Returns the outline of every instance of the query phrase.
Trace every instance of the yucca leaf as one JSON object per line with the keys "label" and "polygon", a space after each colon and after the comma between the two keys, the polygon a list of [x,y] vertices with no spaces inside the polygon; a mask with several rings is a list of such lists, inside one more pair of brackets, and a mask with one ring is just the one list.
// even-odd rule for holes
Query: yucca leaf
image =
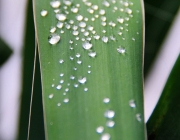
{"label": "yucca leaf", "polygon": [[162,94],[157,105],[152,114],[147,124],[147,128],[149,140],[175,140],[180,139],[180,133],[179,135],[180,127],[180,119],[179,115],[180,115],[179,109],[180,105],[179,102],[180,94],[180,81],[179,83],[180,75],[179,76],[180,68],[180,56],[179,56],[173,68],[165,86]]}
{"label": "yucca leaf", "polygon": [[50,140],[56,140],[60,139],[69,140],[89,140],[100,139],[104,140],[113,139],[132,140],[130,139],[145,140],[145,134],[143,108],[143,80],[142,76],[143,56],[143,6],[140,1],[118,1],[114,0],[110,1],[97,1],[93,0],[89,1],[85,0],[81,1],[76,0],[72,1],[67,0],[61,1],[34,0],[34,9],[36,32],[39,49],[41,71],[43,99],[46,138]]}

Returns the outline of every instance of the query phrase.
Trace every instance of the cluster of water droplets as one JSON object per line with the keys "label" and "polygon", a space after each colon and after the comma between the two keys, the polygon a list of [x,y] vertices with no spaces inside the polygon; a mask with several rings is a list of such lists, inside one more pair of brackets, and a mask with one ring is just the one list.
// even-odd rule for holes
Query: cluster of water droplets
{"label": "cluster of water droplets", "polygon": [[[61,45],[56,45],[61,42],[63,37],[67,33],[71,34],[71,38],[69,40],[69,49],[72,53],[69,57],[69,61],[76,61],[76,65],[72,69],[75,73],[85,61],[81,59],[82,56],[81,51],[75,54],[74,55],[74,51],[78,47],[85,51],[87,56],[88,56],[92,59],[96,58],[98,54],[96,51],[96,41],[101,42],[106,46],[111,46],[111,42],[119,42],[118,46],[114,46],[111,48],[116,50],[119,55],[125,55],[127,52],[126,46],[123,46],[119,43],[126,40],[123,32],[128,32],[128,24],[132,17],[133,19],[133,12],[131,8],[133,5],[133,3],[129,1],[118,0],[103,0],[100,6],[94,4],[89,0],[83,0],[79,3],[75,3],[70,0],[64,0],[63,1],[57,0],[50,1],[50,6],[54,11],[54,15],[58,22],[53,26],[49,28],[49,32],[48,41],[52,46],[56,46],[61,47]],[[86,84],[88,80],[88,76],[84,75],[80,75],[76,78],[73,74],[69,76],[69,80],[65,81],[63,77],[65,72],[60,72],[60,79],[58,84],[52,84],[51,87],[56,89],[62,91],[64,98],[62,102],[66,104],[70,102],[70,99],[68,98],[68,94],[72,87],[76,89],[82,86],[85,93],[89,90]],[[97,127],[96,132],[101,134],[101,140],[109,140],[111,136],[107,133],[104,132],[104,127],[113,128],[115,124],[113,120],[115,115],[115,111],[109,109],[104,112],[104,116],[107,120],[105,126],[101,126]],[[136,108],[135,100],[130,100],[128,105],[132,108]],[[40,13],[41,16],[44,17],[48,16],[48,11],[44,9]],[[93,22],[98,22],[101,26],[101,32],[95,27]],[[108,104],[110,101],[109,97],[103,99],[104,104]],[[141,114],[137,113],[135,116],[138,121],[141,121]],[[88,67],[87,74],[91,74],[91,65],[87,63]],[[111,20],[109,15],[113,15],[115,13],[119,13],[119,17],[112,17]],[[87,11],[82,11],[81,5],[83,4],[87,7]],[[60,58],[59,62],[60,66],[67,62]],[[51,99],[55,96],[52,92],[47,98]],[[56,105],[59,107],[63,104],[59,101]],[[87,17],[82,13],[87,12],[90,15]],[[131,40],[136,41],[135,37],[132,37]],[[119,7],[117,7],[117,3],[121,3]],[[110,6],[112,11],[109,10]],[[114,33],[111,33],[113,29]],[[136,11],[137,13],[140,11]],[[139,34],[137,31],[137,35]],[[63,84],[68,83],[65,85]]]}

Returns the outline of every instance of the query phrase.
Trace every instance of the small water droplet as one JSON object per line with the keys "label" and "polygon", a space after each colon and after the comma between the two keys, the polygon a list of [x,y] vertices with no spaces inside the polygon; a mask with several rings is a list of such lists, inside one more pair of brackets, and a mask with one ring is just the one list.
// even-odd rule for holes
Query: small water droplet
{"label": "small water droplet", "polygon": [[60,40],[60,36],[57,34],[51,34],[48,38],[48,42],[53,45],[57,44]]}
{"label": "small water droplet", "polygon": [[98,10],[98,5],[92,5],[92,7],[94,10]]}
{"label": "small water droplet", "polygon": [[100,134],[104,131],[104,127],[102,126],[100,126],[96,128],[96,132]]}
{"label": "small water droplet", "polygon": [[57,103],[58,108],[60,105],[61,107],[61,103]]}
{"label": "small water droplet", "polygon": [[137,121],[140,121],[138,122],[142,121],[141,114],[139,113],[135,115],[137,116],[136,117]]}
{"label": "small water droplet", "polygon": [[75,36],[77,36],[79,33],[80,32],[75,30],[71,33]]}
{"label": "small water droplet", "polygon": [[86,30],[84,33],[84,36],[88,36],[89,34],[88,30],[87,32]]}
{"label": "small water droplet", "polygon": [[94,35],[94,38],[97,40],[101,39],[100,38],[100,36],[98,35]]}
{"label": "small water droplet", "polygon": [[110,3],[108,1],[104,1],[102,4],[107,7],[111,6],[110,5]]}
{"label": "small water droplet", "polygon": [[85,88],[84,89],[85,92],[89,90],[88,89],[87,87]]}
{"label": "small water droplet", "polygon": [[125,11],[127,14],[132,14],[132,10],[128,8],[126,8]]}
{"label": "small water droplet", "polygon": [[135,38],[132,38],[133,41],[135,41]]}
{"label": "small water droplet", "polygon": [[109,98],[105,98],[104,97],[103,102],[107,104],[108,102],[109,104],[110,100]]}
{"label": "small water droplet", "polygon": [[88,70],[88,74],[92,73],[90,72],[92,71]]}
{"label": "small water droplet", "polygon": [[78,84],[74,84],[74,86],[76,89],[79,85]]}
{"label": "small water droplet", "polygon": [[77,64],[82,64],[82,61],[81,60],[77,60]]}
{"label": "small water droplet", "polygon": [[87,80],[87,78],[85,77],[79,77],[78,82],[81,84],[85,84]]}
{"label": "small water droplet", "polygon": [[48,96],[50,100],[51,99],[54,97],[54,94],[51,94]]}
{"label": "small water droplet", "polygon": [[115,124],[115,122],[111,120],[108,120],[106,124],[106,126],[112,128]]}
{"label": "small water droplet", "polygon": [[106,112],[105,110],[104,116],[107,118],[113,118],[115,116],[115,112],[112,110],[107,110]]}
{"label": "small water droplet", "polygon": [[106,26],[106,22],[103,22],[102,20],[101,24],[102,26]]}
{"label": "small water droplet", "polygon": [[48,13],[48,11],[46,10],[42,10],[40,14],[41,14],[41,16],[45,17]]}
{"label": "small water droplet", "polygon": [[87,50],[91,49],[92,48],[92,44],[88,42],[84,42],[82,45],[83,48]]}
{"label": "small water droplet", "polygon": [[88,8],[87,11],[91,14],[95,13],[94,12],[94,10],[90,8]]}
{"label": "small water droplet", "polygon": [[91,68],[90,64],[89,66],[88,64],[88,68]]}
{"label": "small water droplet", "polygon": [[65,92],[68,92],[69,90],[69,88],[67,88],[66,87]]}
{"label": "small water droplet", "polygon": [[93,52],[91,51],[87,54],[91,57],[94,58],[96,56],[96,52]]}
{"label": "small water droplet", "polygon": [[70,78],[72,80],[76,79],[75,78],[75,76],[71,75]]}
{"label": "small water droplet", "polygon": [[67,93],[65,92],[63,93],[64,97]]}
{"label": "small water droplet", "polygon": [[56,27],[51,27],[50,32],[50,33],[54,33],[56,31]]}
{"label": "small water droplet", "polygon": [[64,84],[64,80],[60,80],[61,85],[63,82]]}
{"label": "small water droplet", "polygon": [[59,61],[60,64],[64,63],[64,61],[65,60],[61,59]]}
{"label": "small water droplet", "polygon": [[54,87],[56,85],[52,84],[51,87]]}
{"label": "small water droplet", "polygon": [[72,7],[71,10],[73,13],[77,13],[78,12],[78,8],[76,7]]}
{"label": "small water droplet", "polygon": [[63,1],[65,5],[70,6],[71,6],[72,2],[69,0],[65,0]]}
{"label": "small water droplet", "polygon": [[101,9],[99,12],[100,15],[105,15],[105,10]]}
{"label": "small water droplet", "polygon": [[63,34],[65,32],[62,30],[59,32]]}
{"label": "small water droplet", "polygon": [[79,23],[79,25],[81,28],[85,28],[86,27],[86,23],[82,21],[82,22]]}
{"label": "small water droplet", "polygon": [[63,77],[65,75],[62,73],[61,72],[60,77]]}
{"label": "small water droplet", "polygon": [[106,33],[106,30],[102,30],[103,33]]}
{"label": "small water droplet", "polygon": [[53,8],[59,8],[61,4],[60,1],[56,1],[58,0],[54,1],[51,1],[50,4],[52,7]]}
{"label": "small water droplet", "polygon": [[82,21],[83,20],[83,16],[81,15],[77,15],[76,18],[78,21]]}
{"label": "small water droplet", "polygon": [[117,21],[120,23],[124,23],[124,19],[119,17],[118,16]]}
{"label": "small water droplet", "polygon": [[103,35],[102,40],[105,44],[106,43],[108,42],[108,37],[104,36]]}
{"label": "small water droplet", "polygon": [[102,134],[102,135],[100,140],[110,140],[111,136],[109,135],[111,134],[106,133]]}
{"label": "small water droplet", "polygon": [[117,49],[118,53],[123,54],[127,51],[123,48],[121,47],[120,47],[118,48]]}
{"label": "small water droplet", "polygon": [[124,2],[124,6],[128,7],[129,5],[129,3],[128,2]]}
{"label": "small water droplet", "polygon": [[60,85],[59,85],[55,88],[58,90],[59,90],[63,87]]}
{"label": "small water droplet", "polygon": [[66,23],[66,27],[65,25],[66,29],[70,29],[71,27],[71,25],[67,24]]}
{"label": "small water droplet", "polygon": [[129,106],[133,108],[137,107],[136,106],[135,101],[134,100],[130,100],[129,102]]}
{"label": "small water droplet", "polygon": [[66,15],[64,14],[56,14],[56,18],[60,21],[65,21],[66,19]]}
{"label": "small water droplet", "polygon": [[73,68],[76,72],[77,68],[76,67]]}
{"label": "small water droplet", "polygon": [[63,27],[64,23],[60,22],[58,22],[56,26],[61,29]]}
{"label": "small water droplet", "polygon": [[69,101],[68,97],[67,99],[66,97],[63,101],[64,103],[68,103]]}

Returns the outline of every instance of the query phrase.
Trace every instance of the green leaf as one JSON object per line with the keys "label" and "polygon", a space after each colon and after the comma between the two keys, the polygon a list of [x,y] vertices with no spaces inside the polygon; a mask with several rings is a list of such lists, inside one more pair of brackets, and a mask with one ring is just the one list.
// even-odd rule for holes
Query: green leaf
{"label": "green leaf", "polygon": [[[118,139],[129,140],[134,139],[141,140],[145,140],[145,134],[143,106],[143,82],[142,78],[143,46],[143,13],[141,1],[121,2],[117,1],[103,2],[104,1],[91,0],[91,2],[74,0],[73,2],[69,1],[54,1],[54,5],[46,0],[34,0],[34,9],[36,32],[39,48],[42,84],[43,101],[46,139],[52,140],[57,140],[61,139],[68,140],[75,140],[110,139]],[[56,28],[56,26],[59,19],[59,24]],[[61,27],[62,23],[65,26]]]}
{"label": "green leaf", "polygon": [[4,41],[0,38],[0,58],[1,56],[0,61],[0,66],[9,58],[12,53],[12,51]]}
{"label": "green leaf", "polygon": [[180,133],[179,135],[180,127],[179,123],[180,121],[180,112],[179,110],[180,106],[179,102],[180,96],[180,81],[179,83],[180,75],[179,76],[180,68],[180,56],[179,56],[173,68],[165,86],[162,94],[157,105],[152,114],[147,124],[147,128],[149,140],[175,140],[180,139]]}

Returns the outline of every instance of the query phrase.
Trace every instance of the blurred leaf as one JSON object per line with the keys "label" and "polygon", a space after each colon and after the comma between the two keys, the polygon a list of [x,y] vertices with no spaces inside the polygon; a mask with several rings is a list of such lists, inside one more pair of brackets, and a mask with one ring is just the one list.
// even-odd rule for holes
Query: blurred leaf
{"label": "blurred leaf", "polygon": [[[28,3],[27,11],[26,28],[23,55],[23,70],[22,89],[20,115],[19,123],[19,127],[18,140],[25,140],[27,139],[28,127],[29,118],[30,104],[31,94],[32,84],[33,70],[34,62],[35,42],[34,22],[33,17],[32,5],[32,1],[30,0]],[[34,93],[32,111],[31,125],[30,134],[30,139],[35,140],[41,140],[45,139],[44,136],[44,131],[42,105],[42,97],[41,92],[42,94],[41,87],[40,75],[39,66],[39,62],[37,59],[36,65],[35,78],[34,89]]]}
{"label": "blurred leaf", "polygon": [[[115,140],[121,139],[126,140],[145,140],[145,133],[143,113],[143,86],[142,81],[143,35],[143,15],[141,1],[133,0],[130,2],[106,2],[102,5],[103,1],[91,0],[91,2],[74,0],[71,5],[68,0],[62,2],[54,1],[51,8],[49,0],[34,0],[34,10],[35,20],[39,50],[42,81],[43,102],[46,138],[50,140],[85,140],[108,139],[109,135]],[[108,25],[102,26],[101,19]],[[101,135],[97,133],[97,127],[99,132],[104,129]],[[57,18],[59,18],[58,28],[55,27],[58,22]],[[101,39],[96,39],[99,34]],[[84,17],[78,16],[79,14]],[[56,7],[54,10],[52,7]],[[99,9],[104,9],[105,11]]]}
{"label": "blurred leaf", "polygon": [[158,53],[161,48],[161,44],[162,44],[167,34],[170,27],[177,12],[179,8],[180,2],[179,0],[145,0],[145,30],[146,28],[145,37],[145,53],[144,68],[144,72],[145,76],[146,76]]}
{"label": "blurred leaf", "polygon": [[179,83],[180,75],[180,56],[179,56],[172,70],[164,89],[162,94],[156,107],[147,124],[148,138],[149,136],[148,140],[176,140],[180,139],[180,109],[179,111],[180,105],[179,101],[180,97],[180,81]]}
{"label": "blurred leaf", "polygon": [[0,66],[9,58],[12,53],[12,49],[10,49],[6,43],[0,38]]}

